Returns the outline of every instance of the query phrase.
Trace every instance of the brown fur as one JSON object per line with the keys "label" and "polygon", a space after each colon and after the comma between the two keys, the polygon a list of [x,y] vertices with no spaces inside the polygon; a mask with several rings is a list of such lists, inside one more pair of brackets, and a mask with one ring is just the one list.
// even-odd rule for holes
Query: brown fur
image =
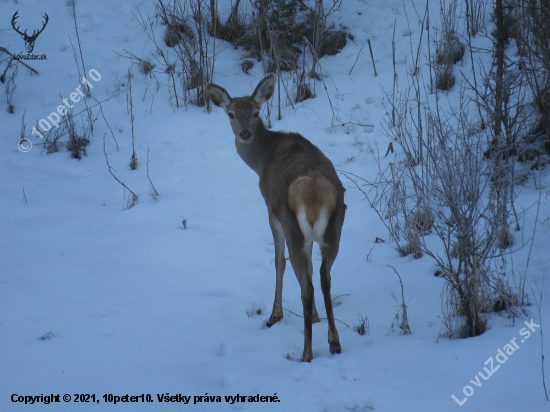
{"label": "brown fur", "polygon": [[[331,162],[316,146],[299,134],[276,132],[267,129],[258,115],[261,105],[272,96],[274,88],[274,76],[270,74],[260,82],[251,96],[232,98],[224,88],[214,84],[208,84],[208,92],[214,104],[223,108],[229,116],[237,150],[242,159],[258,174],[260,189],[268,209],[269,221],[274,240],[275,250],[276,286],[273,310],[266,326],[271,326],[283,318],[282,301],[282,287],[286,261],[284,253],[286,242],[292,266],[300,284],[304,318],[304,350],[302,360],[310,362],[313,358],[312,343],[312,323],[320,320],[315,305],[312,277],[312,237],[321,244],[322,262],[320,270],[321,284],[329,328],[328,337],[331,353],[339,353],[341,348],[335,323],[330,292],[331,282],[330,270],[338,253],[340,237],[345,214],[344,189]],[[306,210],[306,219],[311,228],[303,231],[301,226],[307,222],[298,221],[298,211],[303,205]],[[327,207],[326,226],[314,228],[321,210]]]}
{"label": "brown fur", "polygon": [[292,210],[297,214],[299,207],[303,204],[306,209],[307,220],[312,229],[318,219],[321,207],[326,205],[329,217],[331,216],[336,205],[337,197],[337,191],[328,179],[327,179],[318,171],[314,170],[309,172],[305,175],[299,177],[289,186],[288,197],[289,204]]}

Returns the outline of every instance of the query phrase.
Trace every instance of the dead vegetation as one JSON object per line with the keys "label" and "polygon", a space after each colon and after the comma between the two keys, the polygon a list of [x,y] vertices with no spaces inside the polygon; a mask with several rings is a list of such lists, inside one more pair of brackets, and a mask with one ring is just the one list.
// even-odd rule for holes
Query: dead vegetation
{"label": "dead vegetation", "polygon": [[[437,265],[436,275],[446,279],[441,301],[447,337],[467,337],[480,335],[486,330],[489,313],[503,310],[512,318],[518,315],[520,307],[529,303],[524,289],[524,275],[517,279],[507,266],[514,243],[513,227],[519,231],[519,219],[514,207],[515,157],[525,161],[539,156],[541,147],[519,150],[518,140],[528,128],[530,116],[521,74],[509,63],[499,66],[499,53],[490,54],[496,59],[491,72],[485,74],[482,88],[475,88],[476,82],[460,83],[460,102],[451,114],[446,114],[438,94],[457,87],[452,68],[465,57],[466,47],[460,40],[458,21],[461,17],[456,0],[441,3],[441,27],[435,43],[432,65],[436,75],[430,89],[414,69],[410,72],[407,85],[387,96],[388,105],[385,132],[393,144],[401,147],[395,160],[381,170],[367,197],[385,224],[401,256],[431,257]],[[470,26],[484,19],[480,2],[469,0],[469,9],[476,8],[475,19],[470,13],[465,16]],[[435,103],[427,103],[426,89],[436,94]],[[493,33],[495,50],[499,49],[498,32]],[[473,119],[471,113],[480,112],[480,118]],[[434,234],[440,246],[434,247]],[[425,240],[430,233],[431,241]]]}
{"label": "dead vegetation", "polygon": [[227,22],[218,26],[215,31],[210,29],[210,33],[221,39],[231,42],[236,47],[241,47],[248,51],[248,56],[254,56],[260,61],[264,61],[264,69],[268,72],[273,72],[277,70],[292,71],[298,69],[298,60],[303,52],[307,52],[312,58],[311,69],[314,73],[317,61],[324,56],[337,54],[345,45],[350,36],[346,31],[327,24],[327,18],[341,7],[342,0],[323,1],[319,0],[261,0],[255,3],[253,17],[240,11],[241,1],[236,1]]}

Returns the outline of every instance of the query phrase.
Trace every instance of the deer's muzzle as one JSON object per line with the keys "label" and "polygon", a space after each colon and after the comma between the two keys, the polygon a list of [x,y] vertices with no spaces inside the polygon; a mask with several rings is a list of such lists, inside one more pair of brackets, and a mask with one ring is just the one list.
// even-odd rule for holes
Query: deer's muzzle
{"label": "deer's muzzle", "polygon": [[250,130],[248,129],[243,129],[240,133],[240,138],[245,141],[249,140],[251,138],[252,134]]}

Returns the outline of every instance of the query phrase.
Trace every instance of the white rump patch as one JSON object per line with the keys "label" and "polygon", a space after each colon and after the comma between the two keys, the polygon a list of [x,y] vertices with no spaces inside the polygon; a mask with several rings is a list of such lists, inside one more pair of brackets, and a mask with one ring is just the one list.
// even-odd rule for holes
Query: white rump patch
{"label": "white rump patch", "polygon": [[319,216],[313,227],[313,232],[315,240],[320,244],[324,243],[323,242],[323,237],[327,226],[329,221],[328,211],[326,206],[321,207],[319,212]]}
{"label": "white rump patch", "polygon": [[321,206],[317,220],[312,227],[308,222],[305,205],[300,205],[296,214],[297,219],[301,230],[305,238],[305,246],[309,245],[313,240],[317,241],[319,245],[323,245],[323,237],[329,220],[328,211],[326,206]]}

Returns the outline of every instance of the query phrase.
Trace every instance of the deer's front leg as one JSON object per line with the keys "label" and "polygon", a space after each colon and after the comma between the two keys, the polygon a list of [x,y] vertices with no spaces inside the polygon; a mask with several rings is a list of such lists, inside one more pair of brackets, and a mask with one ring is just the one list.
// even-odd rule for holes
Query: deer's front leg
{"label": "deer's front leg", "polygon": [[284,252],[285,250],[285,237],[283,228],[280,222],[274,215],[270,213],[269,220],[270,225],[274,239],[275,253],[276,281],[276,285],[275,296],[272,313],[266,325],[270,327],[275,323],[282,319],[283,315],[282,302],[282,295],[283,279],[286,263]]}

